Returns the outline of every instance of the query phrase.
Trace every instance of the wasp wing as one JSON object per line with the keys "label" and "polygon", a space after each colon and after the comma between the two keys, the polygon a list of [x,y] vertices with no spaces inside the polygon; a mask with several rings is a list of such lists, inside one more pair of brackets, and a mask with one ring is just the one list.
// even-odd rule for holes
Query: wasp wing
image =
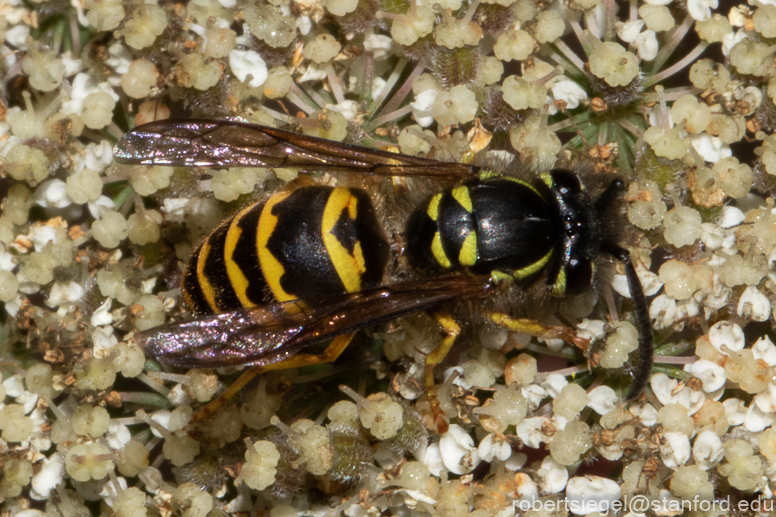
{"label": "wasp wing", "polygon": [[188,323],[164,325],[136,335],[135,340],[145,351],[163,363],[184,368],[212,368],[233,365],[269,365],[285,360],[311,346],[338,336],[417,312],[430,309],[455,299],[472,299],[486,296],[490,286],[487,279],[468,276],[457,276],[429,280],[398,283],[350,294],[333,296],[319,301],[287,302],[207,316]]}
{"label": "wasp wing", "polygon": [[217,167],[294,167],[307,172],[324,169],[378,175],[401,176],[415,175],[428,177],[465,178],[475,176],[480,168],[454,162],[444,162],[342,143],[268,127],[225,120],[193,120],[182,121],[158,121],[139,126],[124,134],[115,146],[114,155],[118,162],[134,164]]}

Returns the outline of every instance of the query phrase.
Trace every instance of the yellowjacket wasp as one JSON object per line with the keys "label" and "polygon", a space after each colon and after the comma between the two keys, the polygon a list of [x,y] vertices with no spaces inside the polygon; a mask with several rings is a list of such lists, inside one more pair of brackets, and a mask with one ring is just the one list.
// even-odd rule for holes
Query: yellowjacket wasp
{"label": "yellowjacket wasp", "polygon": [[[164,325],[137,335],[141,347],[164,363],[185,368],[255,365],[254,372],[332,361],[343,351],[356,331],[420,311],[429,311],[445,329],[446,339],[427,359],[426,382],[433,385],[432,367],[444,358],[459,333],[459,324],[445,309],[461,300],[481,302],[486,318],[509,329],[574,341],[575,333],[562,327],[545,327],[532,320],[512,318],[497,300],[510,292],[531,290],[541,297],[566,297],[583,293],[596,283],[599,261],[605,253],[622,262],[630,290],[639,337],[639,363],[626,399],[638,398],[648,381],[652,365],[653,341],[645,296],[628,251],[617,244],[605,225],[625,188],[622,180],[614,179],[595,198],[575,173],[561,168],[542,172],[531,180],[474,165],[437,161],[321,139],[273,128],[225,120],[154,121],[127,132],[116,145],[115,158],[123,163],[213,167],[296,167],[303,171],[341,171],[376,176],[427,177],[444,186],[414,206],[405,222],[400,253],[409,265],[403,280],[385,281],[391,246],[367,192],[356,188],[315,185],[290,187],[246,208],[217,227],[194,252],[185,269],[182,285],[183,298],[199,318],[185,323]],[[323,353],[309,353],[312,345],[332,340]]]}

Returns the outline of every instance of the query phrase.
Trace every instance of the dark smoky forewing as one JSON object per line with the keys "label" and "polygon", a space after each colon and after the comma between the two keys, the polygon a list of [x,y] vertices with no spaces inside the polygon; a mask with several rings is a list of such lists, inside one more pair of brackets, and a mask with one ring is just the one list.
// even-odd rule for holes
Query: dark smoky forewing
{"label": "dark smoky forewing", "polygon": [[283,359],[282,345],[302,329],[304,324],[311,316],[304,312],[305,308],[295,301],[245,309],[201,317],[193,321],[163,325],[135,334],[135,341],[145,352],[165,364],[185,368],[211,368],[233,365],[256,364],[270,364]]}
{"label": "dark smoky forewing", "polygon": [[212,121],[190,120],[188,121],[159,121],[139,126],[125,133],[117,143],[114,150],[114,155],[119,162],[134,164],[185,166],[213,166],[220,167],[243,166],[277,166],[283,163],[286,156],[278,145],[278,140],[262,131],[256,131],[254,126],[225,121]]}
{"label": "dark smoky forewing", "polygon": [[118,161],[126,163],[182,166],[247,167],[292,167],[308,171],[324,169],[379,175],[409,175],[466,178],[476,175],[480,168],[453,162],[443,162],[332,141],[274,128],[228,121],[189,120],[185,121],[159,121],[140,126],[126,133],[115,146],[114,154]]}
{"label": "dark smoky forewing", "polygon": [[301,346],[308,342],[316,342],[399,318],[416,312],[434,309],[439,306],[455,300],[483,298],[488,294],[490,283],[486,277],[462,276],[441,278],[392,284],[349,295],[320,317],[312,320],[284,346],[290,349]]}
{"label": "dark smoky forewing", "polygon": [[136,341],[146,352],[165,364],[189,368],[210,368],[232,365],[270,365],[284,360],[313,345],[341,335],[420,311],[432,309],[447,302],[463,298],[486,297],[489,285],[487,279],[464,276],[403,283],[379,287],[357,293],[332,296],[303,302],[288,302],[208,316],[187,323],[164,325],[136,335]]}

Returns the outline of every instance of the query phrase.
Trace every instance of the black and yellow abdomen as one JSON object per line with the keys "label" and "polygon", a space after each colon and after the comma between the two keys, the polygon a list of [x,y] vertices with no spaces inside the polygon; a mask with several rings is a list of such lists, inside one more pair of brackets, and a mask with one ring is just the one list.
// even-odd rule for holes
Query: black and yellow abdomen
{"label": "black and yellow abdomen", "polygon": [[201,314],[217,313],[271,303],[354,292],[380,284],[389,255],[389,247],[367,193],[357,189],[315,186],[277,193],[265,202],[251,205],[220,225],[194,252],[185,269],[182,287],[184,299],[194,312]]}
{"label": "black and yellow abdomen", "polygon": [[495,179],[484,181],[474,181],[436,194],[413,213],[408,222],[406,232],[408,240],[407,251],[412,266],[425,270],[466,270],[476,273],[488,274],[494,270],[504,270],[522,277],[530,276],[544,266],[550,258],[560,235],[557,218],[552,205],[535,187],[527,183],[510,179]]}

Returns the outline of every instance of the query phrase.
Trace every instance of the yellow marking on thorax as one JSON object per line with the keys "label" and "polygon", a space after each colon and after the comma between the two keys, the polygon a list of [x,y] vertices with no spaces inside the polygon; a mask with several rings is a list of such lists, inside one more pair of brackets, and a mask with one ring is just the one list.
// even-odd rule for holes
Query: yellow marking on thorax
{"label": "yellow marking on thorax", "polygon": [[291,194],[290,190],[274,194],[266,203],[259,218],[256,240],[257,251],[261,268],[265,278],[273,294],[278,301],[283,302],[294,300],[296,297],[288,293],[284,290],[280,283],[281,278],[285,272],[284,266],[277,259],[269,250],[267,246],[268,241],[276,228],[278,217],[272,214],[272,208],[287,198]]}
{"label": "yellow marking on thorax", "polygon": [[256,305],[247,297],[247,290],[249,282],[244,273],[234,260],[234,253],[238,242],[242,234],[242,230],[238,225],[241,218],[249,211],[255,207],[255,204],[247,207],[237,214],[230,225],[229,229],[226,236],[224,248],[225,264],[226,269],[229,280],[242,306],[247,308]]}
{"label": "yellow marking on thorax", "polygon": [[468,187],[462,186],[455,188],[451,190],[451,195],[466,211],[470,213],[473,211],[473,207]]}
{"label": "yellow marking on thorax", "polygon": [[434,235],[431,245],[431,250],[434,257],[437,262],[444,268],[449,269],[452,265],[447,256],[444,250],[442,245],[440,232],[436,231]]}
{"label": "yellow marking on thorax", "polygon": [[347,209],[348,217],[355,222],[357,215],[357,198],[346,188],[335,188],[330,195],[323,213],[321,229],[324,245],[337,273],[347,292],[358,292],[361,288],[361,277],[366,270],[365,262],[359,241],[355,244],[352,256],[332,232],[344,209]]}
{"label": "yellow marking on thorax", "polygon": [[513,274],[516,279],[521,280],[540,271],[548,262],[551,257],[553,253],[552,248],[546,255],[542,257],[538,260],[531,264],[525,267],[515,271]]}
{"label": "yellow marking on thorax", "polygon": [[438,193],[433,196],[429,201],[426,212],[431,219],[436,222],[438,220],[438,216],[439,204],[443,193]]}
{"label": "yellow marking on thorax", "polygon": [[476,264],[478,256],[477,241],[477,233],[473,231],[466,236],[459,253],[458,261],[463,266],[472,266]]}

